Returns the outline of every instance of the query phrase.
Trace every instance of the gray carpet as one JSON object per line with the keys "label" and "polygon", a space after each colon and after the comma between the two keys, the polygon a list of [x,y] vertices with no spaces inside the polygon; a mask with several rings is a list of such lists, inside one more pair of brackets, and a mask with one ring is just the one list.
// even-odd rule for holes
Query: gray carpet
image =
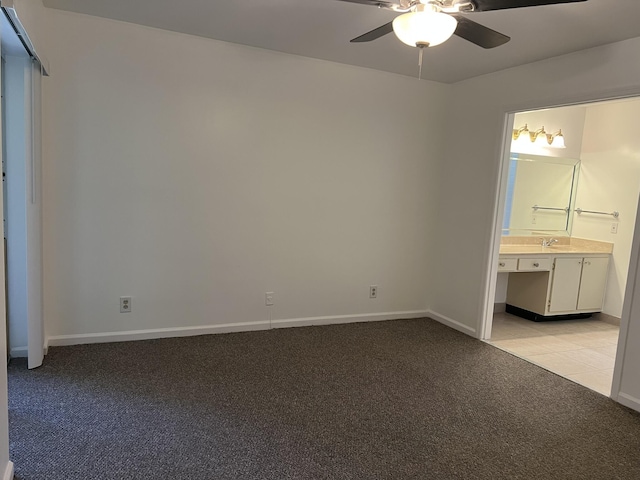
{"label": "gray carpet", "polygon": [[24,361],[12,361],[9,370],[11,460],[15,462],[17,480],[154,479],[216,480],[357,479],[640,479],[640,415],[596,393],[430,320],[406,320],[122,343],[52,348],[42,367],[29,372]]}

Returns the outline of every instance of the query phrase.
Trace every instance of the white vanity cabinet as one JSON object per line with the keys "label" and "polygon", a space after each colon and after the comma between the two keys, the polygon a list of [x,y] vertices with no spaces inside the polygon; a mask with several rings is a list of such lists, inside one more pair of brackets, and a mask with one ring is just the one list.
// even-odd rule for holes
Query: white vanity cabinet
{"label": "white vanity cabinet", "polygon": [[555,261],[553,275],[551,279],[550,297],[547,306],[549,313],[563,313],[572,312],[577,309],[577,302],[580,290],[581,278],[583,263],[583,258],[556,258]]}
{"label": "white vanity cabinet", "polygon": [[603,303],[609,264],[609,256],[601,256],[599,257],[555,257],[554,267],[547,311],[551,314],[601,311]]}
{"label": "white vanity cabinet", "polygon": [[588,255],[555,254],[543,256],[539,255],[534,256],[500,255],[498,271],[510,272],[506,299],[507,310],[534,320],[541,320],[547,317],[592,313],[602,311],[610,258],[610,254]]}

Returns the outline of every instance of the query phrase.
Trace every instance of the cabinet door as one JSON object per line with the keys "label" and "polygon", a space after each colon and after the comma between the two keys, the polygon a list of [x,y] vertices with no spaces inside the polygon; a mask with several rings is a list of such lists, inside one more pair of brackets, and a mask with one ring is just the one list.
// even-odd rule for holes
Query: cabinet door
{"label": "cabinet door", "polygon": [[608,271],[609,257],[584,258],[583,265],[582,276],[577,307],[578,310],[599,311],[602,309]]}
{"label": "cabinet door", "polygon": [[564,312],[575,312],[579,294],[583,258],[573,258],[556,258],[550,295],[549,312],[557,313]]}

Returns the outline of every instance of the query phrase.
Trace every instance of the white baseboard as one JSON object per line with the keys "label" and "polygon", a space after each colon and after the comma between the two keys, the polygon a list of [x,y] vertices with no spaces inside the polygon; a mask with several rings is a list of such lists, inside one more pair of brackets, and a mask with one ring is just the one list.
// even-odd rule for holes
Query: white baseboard
{"label": "white baseboard", "polygon": [[13,462],[9,461],[6,467],[4,475],[3,480],[13,480],[14,476],[14,466]]}
{"label": "white baseboard", "polygon": [[15,347],[10,349],[10,357],[13,358],[24,358],[28,357],[28,348],[29,347],[26,346],[22,347]]}
{"label": "white baseboard", "polygon": [[46,339],[45,348],[59,346],[65,346],[82,344],[105,343],[177,337],[225,333],[265,330],[272,328],[279,328],[364,322],[402,319],[419,318],[428,316],[428,312],[424,310],[417,311],[390,312],[375,314],[362,314],[338,316],[314,317],[268,321],[264,321],[203,326],[155,329],[87,334],[51,336]]}
{"label": "white baseboard", "polygon": [[115,332],[88,334],[83,334],[52,336],[48,337],[46,343],[47,347],[64,346],[84,344],[120,342],[164,338],[202,335],[224,333],[253,331],[269,329],[269,321],[261,321],[257,322],[235,323],[217,325],[153,329]]}
{"label": "white baseboard", "polygon": [[388,312],[375,314],[360,314],[336,316],[329,316],[300,318],[276,320],[272,321],[272,328],[282,328],[341,324],[364,322],[369,322],[390,320],[422,318],[428,316],[427,310],[418,310],[416,311]]}
{"label": "white baseboard", "polygon": [[429,311],[428,314],[429,317],[443,324],[461,332],[474,337],[474,339],[477,335],[476,329],[463,324],[455,320],[443,315],[433,311]]}
{"label": "white baseboard", "polygon": [[634,397],[630,395],[620,392],[617,396],[617,401],[621,404],[634,410],[640,412],[640,399]]}

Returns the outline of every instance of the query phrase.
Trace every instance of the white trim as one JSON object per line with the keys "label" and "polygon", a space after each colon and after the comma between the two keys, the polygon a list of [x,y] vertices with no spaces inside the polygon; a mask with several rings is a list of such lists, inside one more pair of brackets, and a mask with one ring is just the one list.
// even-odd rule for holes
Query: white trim
{"label": "white trim", "polygon": [[270,322],[269,320],[253,322],[233,323],[217,325],[167,328],[86,334],[63,335],[47,337],[45,344],[45,351],[51,346],[63,346],[83,344],[104,343],[178,337],[214,334],[266,330],[273,328],[281,328],[305,326],[337,324],[404,319],[420,318],[429,316],[429,312],[425,310],[418,310],[414,311],[391,312],[372,314],[360,314],[337,316],[313,317],[275,320]]}
{"label": "white trim", "polygon": [[273,328],[283,328],[307,326],[321,325],[342,324],[362,322],[368,322],[403,319],[411,319],[427,317],[430,313],[426,310],[418,310],[414,311],[390,312],[372,314],[359,314],[336,316],[308,317],[304,318],[285,319],[275,320],[271,322]]}
{"label": "white trim", "polygon": [[482,340],[487,340],[491,338],[498,271],[498,261],[507,188],[510,154],[510,133],[513,127],[515,117],[514,113],[503,112],[503,121],[504,127],[500,135],[499,149],[495,153],[500,155],[501,160],[497,167],[497,183],[494,187],[494,209],[492,215],[493,230],[489,232],[490,248],[487,254],[485,268],[486,276],[483,277],[483,297],[480,305],[480,309],[476,331],[477,337]]}
{"label": "white trim", "polygon": [[629,335],[629,330],[632,312],[636,309],[634,295],[635,297],[636,286],[640,269],[640,208],[635,220],[631,252],[630,257],[622,311],[620,322],[620,326],[613,377],[612,388],[612,398],[622,404],[621,397],[622,379],[625,368],[625,359]]}
{"label": "white trim", "polygon": [[3,480],[13,480],[14,476],[14,466],[13,462],[9,461],[7,464],[4,475]]}
{"label": "white trim", "polygon": [[12,348],[10,350],[10,357],[13,358],[24,358],[28,357],[28,349],[27,345],[22,347],[18,347]]}
{"label": "white trim", "polygon": [[634,397],[630,395],[623,393],[619,393],[617,396],[617,401],[621,404],[636,411],[640,411],[640,399]]}
{"label": "white trim", "polygon": [[17,36],[18,36],[28,52],[30,56],[36,59],[40,65],[44,76],[49,76],[50,67],[47,59],[37,53],[35,47],[30,39],[26,30],[19,19],[17,11],[15,7],[15,0],[2,0],[0,3],[1,8],[5,13],[11,24]]}
{"label": "white trim", "polygon": [[215,325],[154,329],[86,334],[63,335],[47,337],[47,347],[52,346],[63,346],[83,344],[119,342],[165,338],[191,336],[224,333],[265,330],[269,328],[269,321],[260,321],[256,322],[234,323]]}
{"label": "white trim", "polygon": [[476,337],[477,330],[448,317],[440,314],[431,310],[427,313],[429,317],[449,327],[471,336]]}

